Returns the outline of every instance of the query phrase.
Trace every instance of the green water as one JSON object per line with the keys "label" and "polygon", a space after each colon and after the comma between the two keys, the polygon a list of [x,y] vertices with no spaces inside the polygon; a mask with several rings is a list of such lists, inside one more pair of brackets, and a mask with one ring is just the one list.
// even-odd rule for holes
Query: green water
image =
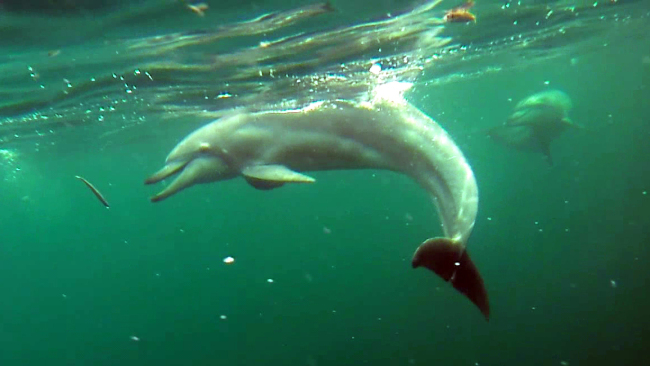
{"label": "green water", "polygon": [[[90,146],[61,153],[20,155],[13,163],[4,162],[0,188],[0,365],[562,365],[643,365],[648,363],[650,256],[650,128],[650,47],[646,37],[575,58],[563,57],[522,68],[438,86],[418,84],[407,98],[443,125],[463,151],[475,172],[480,192],[479,214],[468,248],[485,281],[493,313],[489,322],[451,286],[423,269],[411,270],[410,260],[414,250],[424,239],[441,234],[437,213],[424,191],[404,176],[381,171],[315,172],[316,184],[288,186],[268,192],[254,190],[240,179],[194,187],[156,205],[147,200],[159,187],[143,186],[143,179],[160,168],[173,145],[194,128],[188,124],[153,141],[97,149]],[[479,131],[504,121],[518,100],[549,87],[563,90],[574,100],[570,118],[588,128],[567,133],[551,145],[555,166],[549,166],[540,155],[509,150],[483,137]],[[94,183],[112,205],[106,210],[74,176],[79,174]],[[231,255],[236,260],[230,265],[222,261]]]}

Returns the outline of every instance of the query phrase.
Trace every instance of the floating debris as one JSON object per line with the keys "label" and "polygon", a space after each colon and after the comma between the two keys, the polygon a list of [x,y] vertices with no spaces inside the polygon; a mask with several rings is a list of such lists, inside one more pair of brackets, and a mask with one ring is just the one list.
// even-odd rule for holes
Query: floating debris
{"label": "floating debris", "polygon": [[205,11],[208,10],[209,6],[205,3],[191,4],[189,4],[185,3],[188,8],[199,16],[204,17],[205,15]]}
{"label": "floating debris", "polygon": [[111,207],[110,206],[109,204],[103,196],[92,184],[82,177],[78,176],[74,177],[82,181],[93,193],[102,204],[107,208]]}
{"label": "floating debris", "polygon": [[235,259],[233,257],[229,256],[225,258],[224,257],[223,262],[227,264],[231,264],[234,263]]}
{"label": "floating debris", "polygon": [[133,341],[137,341],[136,342],[140,341],[140,338],[134,335],[129,338]]}

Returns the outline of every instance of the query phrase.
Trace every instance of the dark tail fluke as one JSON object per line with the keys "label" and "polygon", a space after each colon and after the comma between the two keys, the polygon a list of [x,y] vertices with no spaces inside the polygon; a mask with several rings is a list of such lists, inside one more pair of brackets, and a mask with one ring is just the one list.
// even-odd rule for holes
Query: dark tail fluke
{"label": "dark tail fluke", "polygon": [[490,313],[488,298],[482,277],[463,246],[447,238],[433,238],[426,241],[418,247],[412,260],[412,268],[425,267],[437,274],[446,281],[451,282],[454,288],[460,292],[476,305],[488,321]]}

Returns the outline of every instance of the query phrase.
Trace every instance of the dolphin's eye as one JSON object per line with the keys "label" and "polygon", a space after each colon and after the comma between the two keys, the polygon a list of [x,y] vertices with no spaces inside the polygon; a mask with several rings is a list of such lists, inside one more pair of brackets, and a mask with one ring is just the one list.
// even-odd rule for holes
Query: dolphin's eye
{"label": "dolphin's eye", "polygon": [[200,152],[205,152],[209,151],[210,147],[210,145],[208,143],[204,142],[200,144],[199,149]]}

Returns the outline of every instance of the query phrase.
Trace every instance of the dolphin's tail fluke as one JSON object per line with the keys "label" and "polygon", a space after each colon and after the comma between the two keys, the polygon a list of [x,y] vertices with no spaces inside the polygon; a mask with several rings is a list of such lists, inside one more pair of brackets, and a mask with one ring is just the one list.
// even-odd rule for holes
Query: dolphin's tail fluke
{"label": "dolphin's tail fluke", "polygon": [[445,280],[451,282],[454,288],[460,292],[476,305],[488,321],[490,312],[487,293],[482,278],[463,245],[447,238],[433,238],[426,241],[419,246],[414,255],[412,261],[413,269],[422,266],[434,272]]}

